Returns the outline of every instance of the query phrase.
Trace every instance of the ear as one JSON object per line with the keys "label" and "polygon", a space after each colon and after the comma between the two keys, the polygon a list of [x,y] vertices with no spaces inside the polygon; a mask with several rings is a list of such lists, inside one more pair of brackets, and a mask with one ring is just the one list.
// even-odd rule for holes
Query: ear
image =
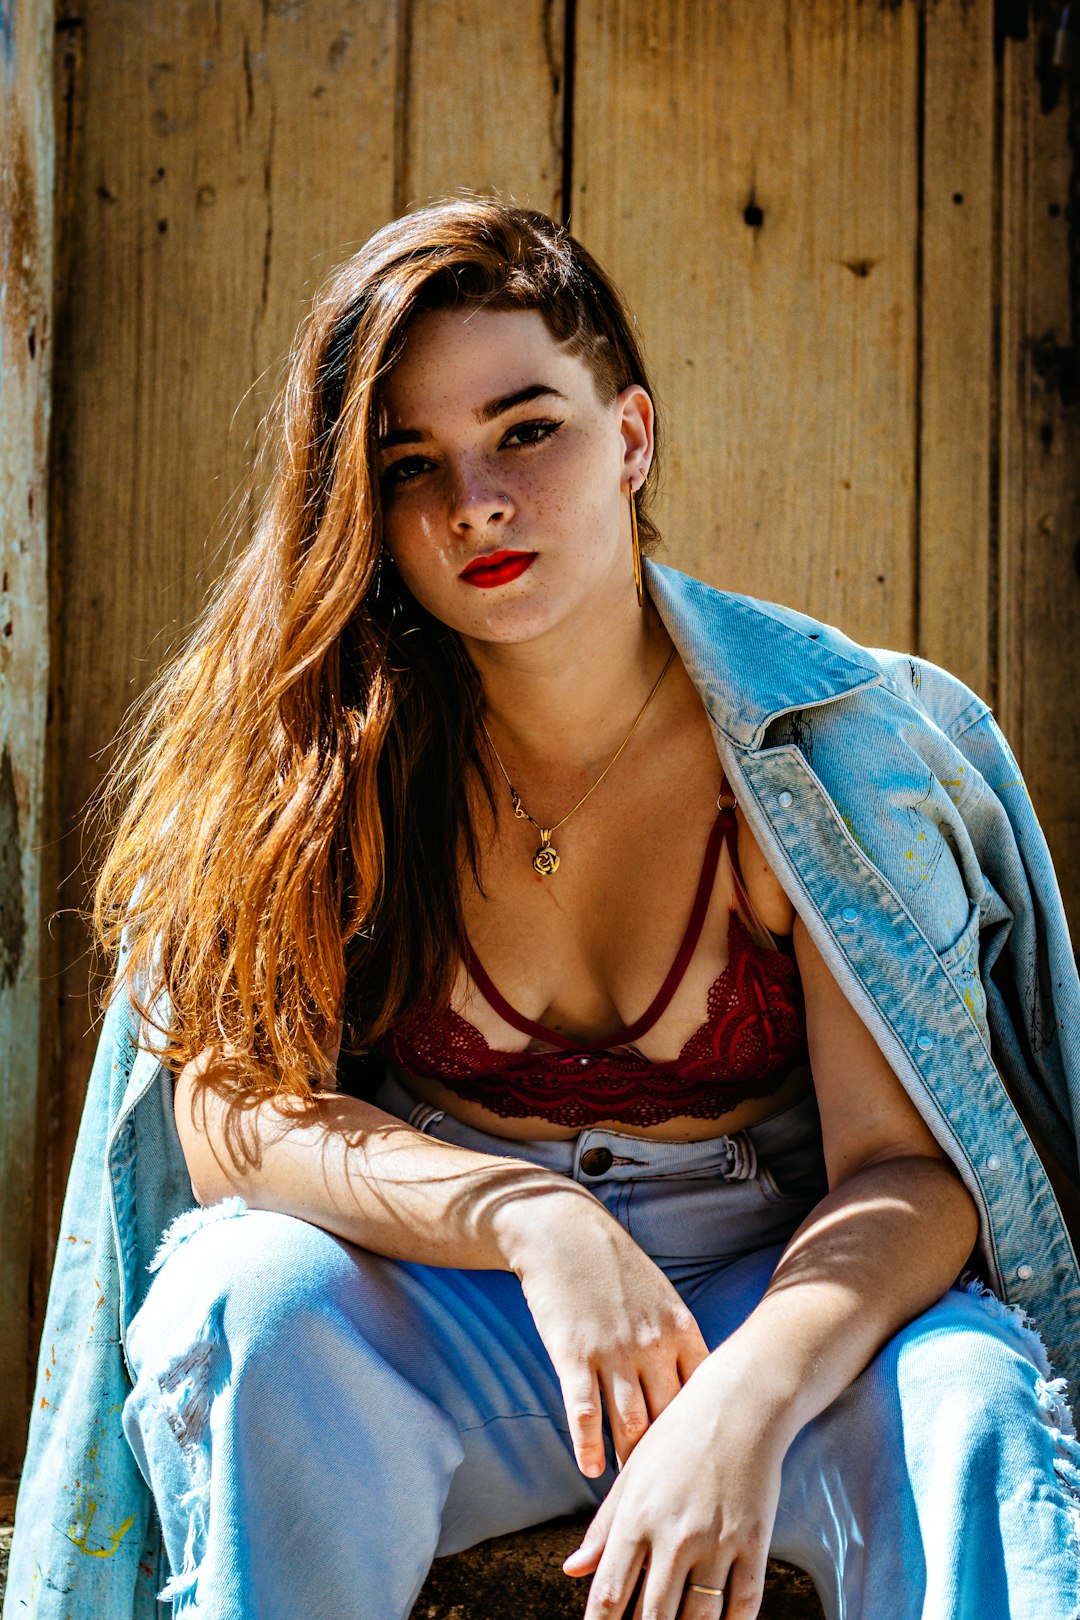
{"label": "ear", "polygon": [[622,441],[622,482],[636,490],[645,480],[651,465],[654,447],[655,414],[651,398],[640,384],[631,384],[618,395],[615,402]]}

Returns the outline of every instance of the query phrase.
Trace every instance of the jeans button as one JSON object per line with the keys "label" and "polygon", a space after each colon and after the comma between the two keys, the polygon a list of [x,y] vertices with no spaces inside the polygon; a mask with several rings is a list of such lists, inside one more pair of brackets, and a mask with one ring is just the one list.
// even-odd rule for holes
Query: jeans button
{"label": "jeans button", "polygon": [[593,1177],[604,1174],[612,1165],[614,1161],[614,1156],[610,1149],[603,1147],[596,1147],[585,1150],[582,1154],[580,1160],[580,1167],[586,1175]]}

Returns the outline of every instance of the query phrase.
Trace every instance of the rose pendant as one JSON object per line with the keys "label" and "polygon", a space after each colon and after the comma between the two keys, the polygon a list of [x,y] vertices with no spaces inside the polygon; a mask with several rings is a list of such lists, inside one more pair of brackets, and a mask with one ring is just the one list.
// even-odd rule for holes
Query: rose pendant
{"label": "rose pendant", "polygon": [[556,850],[548,841],[546,833],[541,835],[543,840],[532,857],[532,867],[539,875],[546,876],[552,875],[557,871],[560,864],[560,858]]}

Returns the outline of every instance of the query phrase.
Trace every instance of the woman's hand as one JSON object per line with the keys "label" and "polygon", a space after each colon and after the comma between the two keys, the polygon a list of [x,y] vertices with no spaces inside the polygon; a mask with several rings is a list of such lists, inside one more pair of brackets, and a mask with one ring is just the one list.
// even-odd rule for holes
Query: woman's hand
{"label": "woman's hand", "polygon": [[634,1614],[637,1620],[750,1620],[758,1614],[780,1486],[781,1462],[792,1435],[753,1393],[724,1371],[722,1350],[708,1361],[649,1430],[592,1521],[579,1549],[564,1562],[565,1572],[578,1578],[595,1571],[584,1620],[616,1620],[623,1616],[643,1566],[647,1575]]}
{"label": "woman's hand", "polygon": [[518,1277],[538,1331],[559,1378],[577,1462],[583,1473],[594,1478],[605,1471],[601,1401],[606,1407],[617,1457],[623,1465],[649,1426],[664,1411],[708,1353],[696,1321],[664,1274],[592,1196],[570,1188],[508,1206],[507,1259]]}

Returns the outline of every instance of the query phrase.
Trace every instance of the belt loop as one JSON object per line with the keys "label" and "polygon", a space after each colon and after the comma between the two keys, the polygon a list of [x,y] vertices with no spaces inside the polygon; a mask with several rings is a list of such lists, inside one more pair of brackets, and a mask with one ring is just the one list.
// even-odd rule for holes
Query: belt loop
{"label": "belt loop", "polygon": [[429,1133],[430,1128],[442,1120],[445,1116],[445,1112],[426,1102],[421,1102],[410,1113],[407,1123],[425,1134]]}
{"label": "belt loop", "polygon": [[725,1181],[744,1181],[754,1179],[757,1174],[757,1154],[751,1138],[744,1131],[728,1136],[730,1154],[728,1167],[725,1173]]}

